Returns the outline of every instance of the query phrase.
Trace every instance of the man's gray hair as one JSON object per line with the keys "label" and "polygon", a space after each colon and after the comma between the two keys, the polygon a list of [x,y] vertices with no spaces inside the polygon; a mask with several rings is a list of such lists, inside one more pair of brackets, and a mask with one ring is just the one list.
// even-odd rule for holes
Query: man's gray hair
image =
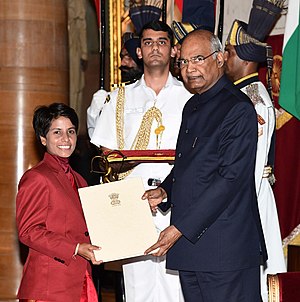
{"label": "man's gray hair", "polygon": [[214,52],[216,51],[216,53],[214,53],[213,57],[215,60],[217,56],[217,52],[218,52],[222,50],[222,45],[219,39],[216,35],[213,34],[211,37],[211,51]]}

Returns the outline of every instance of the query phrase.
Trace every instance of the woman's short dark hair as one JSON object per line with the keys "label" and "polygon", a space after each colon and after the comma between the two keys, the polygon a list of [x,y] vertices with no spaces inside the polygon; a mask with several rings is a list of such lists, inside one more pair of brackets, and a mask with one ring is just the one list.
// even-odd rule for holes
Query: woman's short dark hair
{"label": "woman's short dark hair", "polygon": [[168,38],[170,39],[171,45],[172,46],[174,46],[174,43],[173,32],[169,25],[161,21],[157,20],[156,20],[145,24],[141,30],[140,34],[140,38],[141,40],[143,36],[143,32],[148,29],[155,30],[153,31],[158,31],[167,32]]}
{"label": "woman's short dark hair", "polygon": [[63,103],[53,103],[48,106],[44,105],[37,107],[34,112],[33,119],[33,126],[37,139],[41,142],[40,137],[45,137],[49,131],[52,121],[62,116],[70,119],[71,123],[75,126],[76,133],[78,130],[78,117],[74,109]]}

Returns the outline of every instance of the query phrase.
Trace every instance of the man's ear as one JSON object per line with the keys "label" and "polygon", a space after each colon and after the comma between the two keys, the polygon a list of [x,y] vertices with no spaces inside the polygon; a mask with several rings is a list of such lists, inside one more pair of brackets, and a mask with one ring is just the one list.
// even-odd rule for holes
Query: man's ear
{"label": "man's ear", "polygon": [[174,58],[176,56],[177,52],[177,48],[178,47],[175,46],[171,47],[171,57]]}
{"label": "man's ear", "polygon": [[137,57],[140,59],[142,59],[142,55],[141,48],[138,47],[136,50]]}
{"label": "man's ear", "polygon": [[225,61],[224,54],[222,51],[219,51],[216,58],[217,64],[220,69],[224,64]]}
{"label": "man's ear", "polygon": [[46,141],[47,141],[45,137],[40,136],[41,143],[45,146],[46,146]]}

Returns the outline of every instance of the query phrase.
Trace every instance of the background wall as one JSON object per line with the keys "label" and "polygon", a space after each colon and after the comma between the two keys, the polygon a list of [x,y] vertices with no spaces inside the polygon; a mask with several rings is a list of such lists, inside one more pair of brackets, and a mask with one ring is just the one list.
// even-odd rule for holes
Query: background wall
{"label": "background wall", "polygon": [[31,122],[34,108],[41,104],[48,104],[56,101],[68,103],[68,69],[67,28],[66,24],[67,18],[67,0],[51,0],[47,1],[31,0],[0,0],[0,140],[0,300],[5,301],[15,298],[22,269],[22,263],[26,255],[26,249],[21,248],[17,239],[15,223],[15,199],[18,181],[24,172],[39,161],[41,153],[36,144]]}

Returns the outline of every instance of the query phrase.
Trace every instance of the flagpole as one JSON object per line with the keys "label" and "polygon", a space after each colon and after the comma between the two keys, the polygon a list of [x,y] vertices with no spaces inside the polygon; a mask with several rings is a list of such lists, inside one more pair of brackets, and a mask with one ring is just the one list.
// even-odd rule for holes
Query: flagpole
{"label": "flagpole", "polygon": [[166,23],[167,19],[166,17],[167,13],[166,10],[167,12],[167,0],[163,0],[162,9],[162,22]]}
{"label": "flagpole", "polygon": [[218,32],[217,34],[220,41],[222,43],[223,30],[224,16],[224,0],[220,0],[220,8],[219,13],[218,28]]}

